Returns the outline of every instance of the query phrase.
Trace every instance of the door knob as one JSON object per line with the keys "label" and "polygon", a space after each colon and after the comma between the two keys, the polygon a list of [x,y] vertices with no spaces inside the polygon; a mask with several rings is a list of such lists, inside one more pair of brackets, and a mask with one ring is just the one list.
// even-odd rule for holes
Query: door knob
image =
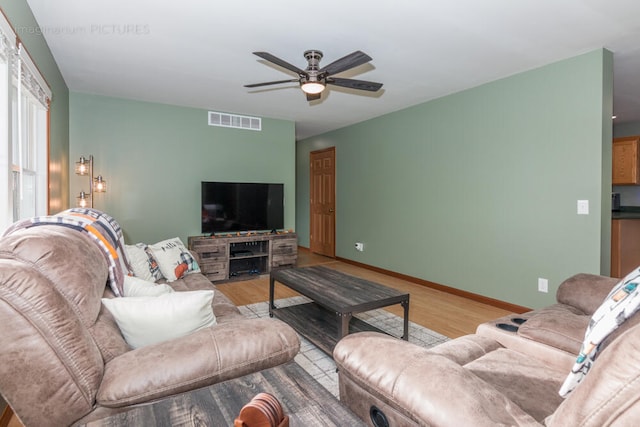
{"label": "door knob", "polygon": [[334,209],[330,208],[329,211],[330,213],[334,212]]}

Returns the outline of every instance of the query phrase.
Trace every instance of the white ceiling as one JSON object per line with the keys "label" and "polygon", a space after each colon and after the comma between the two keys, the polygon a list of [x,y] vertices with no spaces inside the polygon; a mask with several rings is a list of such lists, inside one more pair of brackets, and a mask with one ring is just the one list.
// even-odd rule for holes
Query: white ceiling
{"label": "white ceiling", "polygon": [[[74,91],[295,121],[298,139],[341,127],[603,47],[614,51],[614,111],[620,122],[640,120],[640,0],[400,0],[389,2],[354,0],[326,0],[316,3],[287,0],[187,0],[162,2],[151,0],[27,0],[70,90]],[[384,83],[382,90],[374,94],[329,86],[321,101],[307,102],[296,83],[247,90],[242,85],[297,77],[252,55],[252,51],[266,51],[303,69],[307,65],[302,52],[313,48],[325,52],[321,67],[358,49],[372,56],[372,62],[338,75]]]}

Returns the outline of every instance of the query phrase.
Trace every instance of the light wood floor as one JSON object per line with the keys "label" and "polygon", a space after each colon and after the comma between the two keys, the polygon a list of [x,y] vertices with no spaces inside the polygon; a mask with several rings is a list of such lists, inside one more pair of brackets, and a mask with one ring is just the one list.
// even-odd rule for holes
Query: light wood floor
{"label": "light wood floor", "polygon": [[[410,320],[446,336],[452,338],[474,333],[478,325],[487,321],[513,313],[503,309],[430,288],[329,258],[313,254],[303,248],[298,255],[298,266],[321,265],[410,293]],[[251,304],[268,300],[268,291],[269,281],[267,275],[252,280],[220,284],[216,286],[237,305]],[[295,292],[276,282],[275,289],[275,299],[299,295]],[[386,309],[402,317],[403,312],[400,304]]]}
{"label": "light wood floor", "polygon": [[0,416],[0,427],[24,427],[23,425],[17,418],[13,412],[10,407],[6,406],[2,413]]}

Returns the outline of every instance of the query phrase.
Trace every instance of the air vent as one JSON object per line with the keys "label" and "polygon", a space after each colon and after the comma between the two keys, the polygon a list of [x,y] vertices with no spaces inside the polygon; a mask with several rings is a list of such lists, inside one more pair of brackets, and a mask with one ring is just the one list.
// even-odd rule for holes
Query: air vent
{"label": "air vent", "polygon": [[261,131],[261,118],[217,112],[209,111],[208,118],[208,124],[211,126],[227,127],[252,130],[257,131]]}

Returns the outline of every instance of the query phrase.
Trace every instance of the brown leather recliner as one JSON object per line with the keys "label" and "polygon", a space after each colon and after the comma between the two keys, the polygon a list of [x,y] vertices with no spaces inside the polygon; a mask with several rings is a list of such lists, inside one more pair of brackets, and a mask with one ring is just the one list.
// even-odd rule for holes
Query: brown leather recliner
{"label": "brown leather recliner", "polygon": [[339,372],[340,400],[372,426],[548,426],[637,426],[640,418],[640,314],[636,313],[603,341],[597,359],[582,382],[564,400],[558,393],[576,357],[590,317],[618,280],[592,275],[577,275],[562,283],[557,295],[558,305],[525,314],[524,333],[499,331],[494,324],[509,321],[507,317],[479,327],[477,333],[458,338],[428,349],[378,333],[368,332],[350,335],[342,339],[335,348],[334,356]]}
{"label": "brown leather recliner", "polygon": [[[112,316],[103,306],[101,298],[112,295],[106,286],[109,274],[106,258],[86,234],[60,226],[44,225],[18,231],[0,240],[0,335],[2,342],[0,349],[0,392],[25,426],[63,426],[91,421],[125,410],[132,405],[148,402],[241,376],[290,361],[299,350],[299,337],[288,325],[273,319],[246,319],[221,292],[216,290],[212,306],[218,324],[183,337],[132,350],[124,340]],[[197,272],[170,284],[177,290],[216,289],[205,277]]]}

